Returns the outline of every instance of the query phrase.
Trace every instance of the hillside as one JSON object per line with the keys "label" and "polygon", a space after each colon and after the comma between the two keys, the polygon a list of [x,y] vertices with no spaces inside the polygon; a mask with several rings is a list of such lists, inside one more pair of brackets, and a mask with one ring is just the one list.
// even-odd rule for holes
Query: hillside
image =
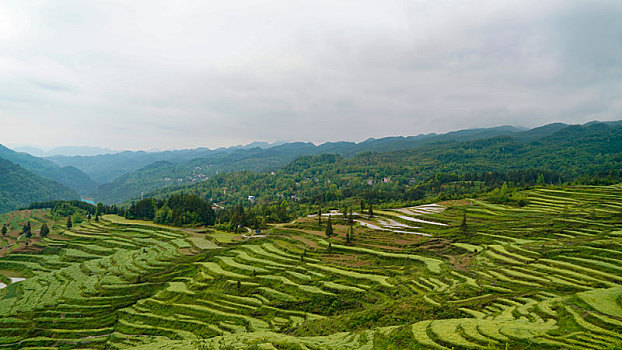
{"label": "hillside", "polygon": [[[105,184],[98,194],[104,201],[119,201],[128,199],[142,192],[148,192],[154,189],[174,184],[194,182],[217,173],[241,170],[264,171],[277,169],[287,164],[299,156],[327,153],[337,153],[349,157],[361,152],[370,151],[380,152],[407,149],[434,142],[464,141],[486,137],[490,137],[515,133],[522,130],[512,127],[505,126],[492,128],[462,130],[441,135],[433,134],[405,137],[390,137],[378,139],[369,139],[360,143],[348,142],[330,142],[317,146],[312,143],[297,142],[278,144],[253,143],[246,146],[237,146],[212,150],[205,148],[157,152],[125,152],[87,157],[66,157],[58,156],[48,158],[62,166],[74,166],[84,171],[99,184]],[[174,168],[169,163],[177,165]]]}
{"label": "hillside", "polygon": [[381,153],[365,153],[349,158],[336,155],[307,156],[301,157],[273,174],[244,172],[218,175],[200,183],[157,190],[147,196],[165,197],[171,193],[182,191],[198,192],[222,205],[234,205],[252,195],[261,200],[279,202],[283,199],[293,199],[305,203],[329,202],[362,197],[375,203],[417,200],[426,192],[441,193],[447,196],[475,193],[483,189],[498,187],[505,181],[521,185],[534,185],[540,173],[548,184],[574,180],[582,176],[601,175],[620,179],[622,164],[622,126],[612,126],[605,124],[593,124],[586,126],[568,126],[538,140],[526,142],[518,137],[506,136],[463,142],[448,142],[425,145],[413,149]]}
{"label": "hillside", "polygon": [[42,177],[55,181],[68,187],[84,195],[95,193],[96,188],[96,184],[87,174],[75,167],[69,166],[61,167],[51,161],[41,158],[35,157],[29,154],[25,153],[16,152],[10,149],[0,145],[0,158],[8,160]]}
{"label": "hillside", "polygon": [[0,158],[0,212],[7,212],[18,208],[28,206],[31,202],[64,199],[75,199],[79,198],[79,194],[75,191],[58,183],[39,176],[7,160]]}
{"label": "hillside", "polygon": [[[463,130],[440,135],[432,134],[407,137],[391,137],[379,139],[370,139],[360,143],[344,142],[327,143],[317,146],[310,143],[297,142],[284,144],[267,148],[235,149],[222,150],[209,156],[185,161],[165,162],[159,162],[153,163],[146,167],[122,176],[109,183],[101,185],[98,189],[97,199],[107,203],[122,202],[164,187],[196,183],[219,174],[243,170],[255,172],[263,172],[274,171],[282,168],[302,155],[316,155],[328,153],[338,154],[348,158],[367,152],[391,152],[399,150],[410,150],[429,145],[438,146],[505,135],[515,135],[519,139],[523,133],[520,129],[505,126],[495,128]],[[547,135],[553,132],[554,128],[549,128],[538,135]]]}
{"label": "hillside", "polygon": [[[621,346],[622,291],[619,262],[622,258],[621,230],[622,186],[548,186],[521,193],[530,203],[522,208],[493,204],[481,198],[378,211],[373,218],[354,213],[353,236],[345,238],[349,230],[341,213],[333,212],[334,236],[327,238],[316,217],[304,217],[287,224],[272,225],[257,235],[235,234],[211,229],[179,229],[107,215],[98,222],[85,222],[68,230],[44,211],[24,211],[0,216],[0,222],[12,228],[0,242],[0,282],[9,285],[0,290],[1,346],[5,348],[178,349],[406,349],[611,349]],[[35,231],[46,219],[53,230],[46,239],[32,238],[28,247],[18,228],[27,220],[32,220]]]}

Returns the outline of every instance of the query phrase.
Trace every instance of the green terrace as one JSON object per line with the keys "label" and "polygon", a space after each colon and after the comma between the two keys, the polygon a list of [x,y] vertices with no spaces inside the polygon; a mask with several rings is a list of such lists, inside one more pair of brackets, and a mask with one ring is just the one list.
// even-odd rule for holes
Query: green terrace
{"label": "green terrace", "polygon": [[[289,224],[274,225],[260,235],[236,234],[208,229],[173,228],[109,215],[74,226],[70,231],[55,225],[54,233],[37,243],[38,251],[8,252],[0,259],[0,281],[8,286],[0,290],[0,348],[171,349],[407,349],[611,349],[622,344],[622,186],[537,187],[524,193],[529,203],[522,207],[493,204],[481,199],[451,201],[415,207],[377,210],[374,215],[355,214],[354,237],[346,239],[349,226],[341,213],[331,212],[335,236],[327,237],[324,232],[327,213],[319,226],[317,216],[300,218]],[[26,280],[12,283],[7,278],[18,274]],[[4,222],[20,221],[5,213]]]}

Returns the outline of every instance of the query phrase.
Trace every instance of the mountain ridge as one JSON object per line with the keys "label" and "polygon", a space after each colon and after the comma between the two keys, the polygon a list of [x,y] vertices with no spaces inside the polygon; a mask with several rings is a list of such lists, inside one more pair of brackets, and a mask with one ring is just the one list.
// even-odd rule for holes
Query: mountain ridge
{"label": "mountain ridge", "polygon": [[28,205],[33,202],[66,199],[78,199],[79,195],[76,191],[65,186],[57,182],[47,179],[27,170],[8,160],[0,158],[0,192],[0,212],[4,212],[14,210]]}
{"label": "mountain ridge", "polygon": [[13,163],[40,176],[57,182],[75,190],[79,193],[85,195],[93,193],[96,189],[96,184],[88,175],[78,168],[71,166],[60,166],[49,160],[33,156],[29,154],[12,150],[0,144],[0,157]]}

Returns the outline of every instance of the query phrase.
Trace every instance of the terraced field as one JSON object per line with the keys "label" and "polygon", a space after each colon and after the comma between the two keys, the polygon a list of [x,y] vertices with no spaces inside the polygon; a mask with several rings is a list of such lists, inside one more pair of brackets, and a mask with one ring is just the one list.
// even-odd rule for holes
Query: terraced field
{"label": "terraced field", "polygon": [[[38,232],[43,222],[51,222],[52,219],[45,210],[37,209],[32,210],[24,210],[0,214],[0,226],[6,225],[8,234],[0,236],[0,257],[11,252],[32,252],[37,250],[36,246],[39,242]],[[34,243],[35,247],[26,245],[27,238],[22,233],[22,226],[29,221],[31,222],[33,236],[28,243]]]}
{"label": "terraced field", "polygon": [[[622,344],[622,185],[603,187],[550,187],[527,191],[528,205],[521,208],[491,204],[479,199],[380,211],[372,218],[358,214],[354,242],[345,244],[346,225],[337,212],[334,216],[335,237],[327,239],[316,218],[308,217],[264,231],[265,236],[245,238],[222,232],[199,233],[190,229],[180,230],[107,216],[100,222],[85,223],[39,243],[45,249],[39,253],[11,253],[0,259],[0,276],[18,272],[27,279],[0,289],[0,348],[47,348],[242,349],[246,348],[287,349],[609,349]],[[467,229],[459,227],[466,212]]]}

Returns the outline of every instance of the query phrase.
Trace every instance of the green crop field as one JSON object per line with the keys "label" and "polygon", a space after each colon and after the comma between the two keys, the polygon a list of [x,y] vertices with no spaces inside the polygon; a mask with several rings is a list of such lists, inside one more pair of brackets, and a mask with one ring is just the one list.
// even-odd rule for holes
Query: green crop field
{"label": "green crop field", "polygon": [[[522,207],[491,204],[482,199],[378,211],[374,217],[357,216],[353,242],[346,243],[347,226],[335,219],[335,236],[328,239],[314,217],[305,217],[288,224],[275,225],[256,237],[213,230],[180,229],[107,215],[98,222],[83,222],[66,231],[62,219],[54,223],[46,210],[12,212],[0,215],[0,223],[10,227],[8,235],[0,238],[0,338],[1,349],[127,349],[608,349],[622,348],[622,244],[622,185],[535,188],[524,192],[529,204]],[[53,232],[45,239],[35,236],[27,243],[18,230],[29,219],[35,231],[47,220]]]}

